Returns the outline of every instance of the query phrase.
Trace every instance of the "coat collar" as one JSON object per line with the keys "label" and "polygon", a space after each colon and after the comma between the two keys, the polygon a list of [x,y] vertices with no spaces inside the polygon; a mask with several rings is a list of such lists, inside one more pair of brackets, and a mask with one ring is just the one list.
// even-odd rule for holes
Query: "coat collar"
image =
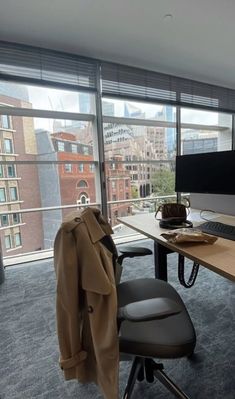
{"label": "coat collar", "polygon": [[62,225],[67,232],[71,232],[75,227],[83,221],[86,225],[87,229],[92,242],[95,243],[99,241],[106,235],[114,234],[111,227],[108,223],[104,218],[98,208],[91,208],[89,207],[84,210],[75,212],[69,215],[66,221]]}
{"label": "coat collar", "polygon": [[103,217],[99,209],[95,208],[86,208],[82,213],[82,218],[84,221],[86,225],[92,242],[95,243],[97,242],[106,235],[108,235],[113,234],[113,233],[112,229],[108,223]]}

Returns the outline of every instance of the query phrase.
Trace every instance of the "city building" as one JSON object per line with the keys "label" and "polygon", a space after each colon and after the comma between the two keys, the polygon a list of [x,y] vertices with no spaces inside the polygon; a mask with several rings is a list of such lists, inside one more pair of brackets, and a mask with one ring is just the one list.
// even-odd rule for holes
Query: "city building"
{"label": "city building", "polygon": [[[23,118],[16,116],[0,115],[0,212],[7,212],[0,215],[0,233],[2,244],[2,252],[4,256],[11,255],[16,255],[23,252],[31,252],[43,249],[42,220],[41,213],[36,212],[28,213],[19,213],[20,210],[37,208],[41,207],[40,193],[38,171],[36,162],[37,158],[37,150],[33,118]],[[0,95],[0,104],[6,106],[14,106],[20,108],[27,105],[30,109],[31,104],[26,102],[27,95],[26,90],[17,90],[19,98],[22,94],[24,99],[14,98],[9,95]],[[3,91],[7,94],[6,85]]]}

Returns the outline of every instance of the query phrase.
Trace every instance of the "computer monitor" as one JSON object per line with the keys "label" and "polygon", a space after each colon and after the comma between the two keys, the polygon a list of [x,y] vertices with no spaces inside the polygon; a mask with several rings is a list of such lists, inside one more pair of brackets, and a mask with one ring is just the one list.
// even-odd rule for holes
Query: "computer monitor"
{"label": "computer monitor", "polygon": [[184,155],[176,157],[176,176],[175,191],[177,192],[192,193],[219,194],[235,194],[235,183],[234,179],[235,165],[235,151],[223,151],[207,153]]}

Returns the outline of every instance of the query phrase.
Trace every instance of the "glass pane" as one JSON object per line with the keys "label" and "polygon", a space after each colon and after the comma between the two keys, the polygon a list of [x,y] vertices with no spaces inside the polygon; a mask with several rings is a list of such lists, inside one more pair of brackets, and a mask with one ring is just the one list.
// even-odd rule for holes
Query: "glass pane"
{"label": "glass pane", "polygon": [[[0,147],[4,149],[4,139],[6,138],[12,141],[14,153],[7,153],[1,150],[0,163],[2,170],[2,175],[0,183],[0,213],[15,212],[9,216],[9,225],[1,229],[1,234],[3,246],[3,254],[8,255],[4,242],[11,243],[10,251],[11,255],[50,248],[63,217],[66,213],[71,212],[73,208],[67,210],[42,212],[24,213],[17,218],[17,210],[73,205],[76,210],[78,205],[86,205],[99,202],[100,194],[100,189],[98,185],[98,164],[94,142],[93,127],[91,122],[60,120],[27,117],[11,116],[12,131],[0,130]],[[5,236],[10,236],[10,242],[8,237],[5,241]]]}
{"label": "glass pane", "polygon": [[130,118],[143,119],[147,119],[157,121],[162,121],[175,122],[176,116],[175,107],[170,106],[166,105],[145,103],[139,102],[127,101],[110,99],[102,99],[102,111],[104,116],[110,116]]}
{"label": "glass pane", "polygon": [[[24,108],[29,108],[52,111],[71,112],[89,114],[95,114],[95,99],[94,94],[83,92],[77,92],[52,88],[41,87],[28,85],[5,82],[0,82],[0,105],[7,105]],[[6,116],[3,116],[2,123],[4,128],[9,128],[10,121],[8,120]]]}
{"label": "glass pane", "polygon": [[189,109],[182,109],[181,116],[182,129],[181,132],[181,154],[187,154],[200,153],[230,150],[232,149],[232,115],[222,113],[205,111],[201,111]]}
{"label": "glass pane", "polygon": [[142,198],[146,198],[140,203],[135,201],[123,204],[112,204],[109,217],[113,226],[118,224],[117,217],[139,212],[143,212],[153,210],[153,205],[151,198],[158,196],[175,195],[174,187],[175,181],[176,130],[172,128],[162,127],[141,126],[114,124],[104,124],[105,161],[106,160],[107,195],[108,201],[121,201]]}

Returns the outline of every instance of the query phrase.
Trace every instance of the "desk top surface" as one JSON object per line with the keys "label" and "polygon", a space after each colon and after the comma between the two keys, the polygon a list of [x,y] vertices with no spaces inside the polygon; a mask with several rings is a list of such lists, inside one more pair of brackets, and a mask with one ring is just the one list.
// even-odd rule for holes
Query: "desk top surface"
{"label": "desk top surface", "polygon": [[[173,244],[166,241],[161,235],[162,233],[167,231],[166,229],[162,229],[159,227],[159,223],[155,218],[153,213],[148,213],[144,214],[141,214],[119,218],[118,220],[122,223],[144,235],[154,240],[175,252],[177,252],[194,261],[231,280],[235,281],[235,241],[225,239],[218,237],[217,241],[213,244],[195,243],[189,243]],[[235,217],[226,215],[218,214],[214,215],[210,214],[210,219],[214,221],[235,225]],[[200,216],[200,212],[196,210],[192,210],[189,217],[193,222],[195,227],[201,223],[206,222]]]}

